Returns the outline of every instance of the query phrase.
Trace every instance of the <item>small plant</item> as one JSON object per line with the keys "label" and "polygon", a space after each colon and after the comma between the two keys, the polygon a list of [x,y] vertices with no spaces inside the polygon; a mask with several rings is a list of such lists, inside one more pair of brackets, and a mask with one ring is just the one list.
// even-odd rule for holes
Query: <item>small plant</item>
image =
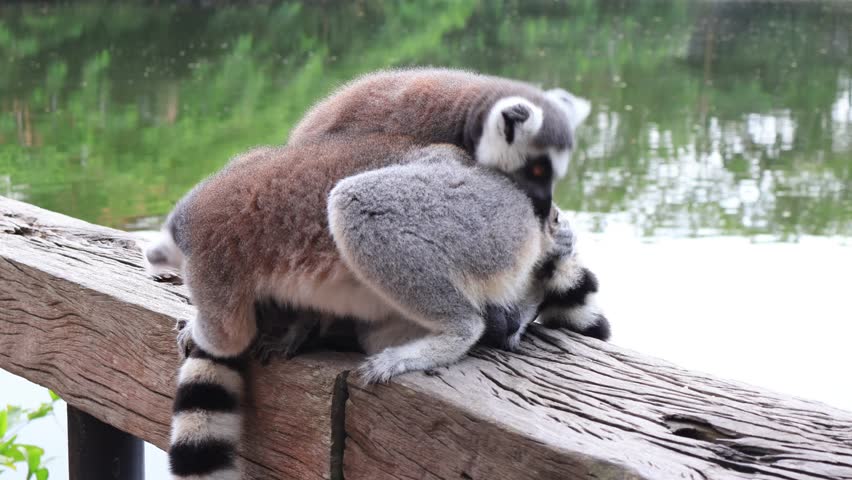
{"label": "small plant", "polygon": [[47,480],[49,476],[48,470],[43,463],[44,450],[39,446],[17,443],[17,433],[31,422],[53,413],[55,403],[59,400],[59,396],[49,390],[51,402],[43,403],[35,409],[25,409],[17,406],[7,405],[5,409],[0,410],[0,473],[11,470],[16,471],[19,464],[26,464],[27,470],[26,479]]}

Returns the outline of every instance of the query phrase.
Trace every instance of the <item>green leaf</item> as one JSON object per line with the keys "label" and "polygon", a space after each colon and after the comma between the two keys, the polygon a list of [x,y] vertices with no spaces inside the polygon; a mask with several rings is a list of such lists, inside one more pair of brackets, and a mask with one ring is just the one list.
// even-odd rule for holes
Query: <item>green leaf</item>
{"label": "green leaf", "polygon": [[45,451],[41,448],[36,446],[30,445],[22,445],[26,452],[27,456],[28,474],[27,479],[29,480],[32,475],[39,469],[42,468],[41,463],[41,458]]}
{"label": "green leaf", "polygon": [[28,420],[33,420],[44,417],[53,412],[53,405],[49,403],[42,403],[37,409],[30,412],[27,415]]}
{"label": "green leaf", "polygon": [[10,448],[13,448],[14,446],[13,444],[17,437],[17,435],[13,435],[13,436],[0,445],[0,455],[4,454],[5,451]]}
{"label": "green leaf", "polygon": [[11,458],[15,462],[22,462],[26,460],[26,458],[24,454],[21,450],[19,445],[12,444],[3,454]]}
{"label": "green leaf", "polygon": [[52,401],[55,401],[53,402],[60,400],[60,397],[54,392],[52,390],[48,390],[48,392]]}
{"label": "green leaf", "polygon": [[8,416],[7,411],[4,410],[0,411],[0,439],[1,439],[5,436],[8,426]]}
{"label": "green leaf", "polygon": [[38,469],[35,473],[36,477],[37,480],[47,480],[49,476],[49,471],[45,468],[43,467]]}

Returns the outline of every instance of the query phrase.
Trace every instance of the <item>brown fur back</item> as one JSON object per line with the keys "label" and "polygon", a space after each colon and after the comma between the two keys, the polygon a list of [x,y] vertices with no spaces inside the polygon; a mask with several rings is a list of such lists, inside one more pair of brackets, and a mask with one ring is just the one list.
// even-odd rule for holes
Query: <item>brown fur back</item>
{"label": "brown fur back", "polygon": [[552,128],[568,131],[562,115],[543,95],[541,90],[524,82],[450,69],[419,68],[415,69],[385,71],[367,75],[342,87],[323,101],[314,106],[291,132],[288,144],[295,145],[320,139],[325,135],[345,132],[351,134],[379,133],[398,134],[412,137],[423,143],[449,143],[460,147],[471,153],[480,134],[484,118],[490,108],[498,99],[508,96],[523,96],[545,110],[545,117],[558,124]]}
{"label": "brown fur back", "polygon": [[231,285],[252,283],[252,278],[273,273],[308,272],[321,276],[335,266],[339,259],[327,227],[326,206],[328,193],[338,180],[358,173],[398,162],[414,143],[408,138],[383,135],[365,135],[357,137],[340,136],[328,138],[324,142],[274,148],[266,147],[257,148],[240,156],[199,188],[188,207],[187,224],[192,251],[190,262],[197,266],[204,265],[208,271],[196,273],[217,276]]}

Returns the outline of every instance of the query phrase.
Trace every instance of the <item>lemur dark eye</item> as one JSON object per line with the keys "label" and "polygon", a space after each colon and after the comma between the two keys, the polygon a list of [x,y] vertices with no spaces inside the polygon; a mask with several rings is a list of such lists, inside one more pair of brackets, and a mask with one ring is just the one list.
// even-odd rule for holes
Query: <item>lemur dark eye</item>
{"label": "lemur dark eye", "polygon": [[531,168],[531,172],[532,176],[536,177],[540,177],[544,175],[545,174],[545,170],[544,166],[540,164],[536,164]]}

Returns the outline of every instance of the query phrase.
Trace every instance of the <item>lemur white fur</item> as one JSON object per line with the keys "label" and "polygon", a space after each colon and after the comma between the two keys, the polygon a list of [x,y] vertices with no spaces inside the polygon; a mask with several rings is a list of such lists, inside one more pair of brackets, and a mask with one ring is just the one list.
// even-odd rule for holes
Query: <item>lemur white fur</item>
{"label": "lemur white fur", "polygon": [[[405,323],[425,329],[429,334],[373,354],[362,369],[363,379],[377,381],[407,371],[449,364],[461,358],[484,332],[483,308],[490,302],[522,301],[535,265],[544,251],[531,236],[542,235],[539,220],[549,212],[554,181],[566,171],[573,138],[572,126],[583,120],[574,111],[529,84],[452,70],[418,69],[374,74],[355,81],[312,109],[283,148],[258,148],[240,156],[181,200],[163,228],[167,239],[147,251],[151,263],[181,267],[199,315],[181,335],[184,342],[189,334],[196,345],[189,357],[207,363],[220,374],[209,380],[186,372],[200,367],[184,363],[175,404],[176,418],[170,455],[174,478],[238,478],[237,443],[238,431],[215,434],[213,424],[230,429],[234,424],[192,412],[239,415],[241,397],[233,392],[234,373],[242,386],[243,356],[256,332],[253,303],[261,296],[325,313],[356,316],[367,321]],[[412,208],[431,219],[425,225],[410,218]],[[190,433],[205,431],[198,418],[211,418],[209,436]],[[372,194],[368,211],[357,203]],[[506,144],[497,149],[483,136]],[[431,236],[439,225],[448,236]],[[418,182],[433,183],[430,188],[414,189]],[[434,209],[422,210],[424,198]]]}
{"label": "lemur white fur", "polygon": [[179,274],[183,267],[185,261],[185,257],[175,243],[172,234],[164,229],[156,240],[146,248],[146,252],[144,265],[147,273],[154,277],[158,277]]}
{"label": "lemur white fur", "polygon": [[[565,113],[572,130],[576,130],[583,121],[587,118],[591,111],[591,102],[583,98],[577,96],[561,88],[557,88],[546,91],[545,95],[556,103]],[[570,160],[570,150],[558,150],[552,149],[548,152],[551,156],[555,170],[558,177],[564,176],[567,170]]]}
{"label": "lemur white fur", "polygon": [[[508,172],[517,170],[525,164],[529,150],[533,148],[530,144],[535,135],[539,132],[543,123],[543,110],[522,97],[512,96],[498,100],[488,114],[482,136],[476,146],[476,153],[481,165]],[[505,112],[510,112],[516,108],[522,115],[526,115],[526,119],[511,121]]]}
{"label": "lemur white fur", "polygon": [[[570,160],[571,149],[545,148],[536,148],[531,141],[543,126],[543,110],[521,97],[507,97],[498,101],[488,115],[486,128],[476,150],[480,164],[504,171],[514,171],[523,166],[529,156],[547,154],[550,158],[557,177],[563,177],[567,171]],[[555,89],[544,93],[564,110],[572,129],[576,128],[590,113],[591,104],[587,100],[577,97],[562,89]],[[507,119],[502,113],[516,106],[523,106],[529,113],[529,117],[525,120],[512,125],[514,138],[510,144],[506,142]]]}

